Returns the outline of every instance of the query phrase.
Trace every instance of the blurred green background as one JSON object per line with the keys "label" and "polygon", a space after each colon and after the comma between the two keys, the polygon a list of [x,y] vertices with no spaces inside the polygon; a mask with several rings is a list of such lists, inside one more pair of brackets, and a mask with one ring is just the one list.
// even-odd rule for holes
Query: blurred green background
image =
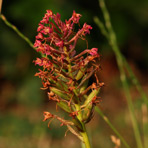
{"label": "blurred green background", "polygon": [[[37,53],[11,29],[8,27],[0,19],[0,100],[0,148],[69,148],[79,148],[80,146],[79,140],[70,133],[69,132],[65,138],[64,136],[66,129],[64,126],[60,128],[60,124],[54,121],[51,125],[51,130],[47,126],[47,122],[42,122],[43,118],[43,111],[48,111],[55,112],[54,105],[49,102],[45,91],[41,90],[40,91],[41,83],[40,79],[34,76],[38,69],[32,62],[39,54]],[[99,16],[102,20],[102,14],[97,0],[49,0],[27,0],[23,1],[17,0],[3,0],[2,12],[10,22],[17,26],[19,30],[33,42],[37,33],[36,31],[39,22],[44,15],[47,9],[51,9],[55,13],[59,12],[63,21],[71,17],[73,10],[83,15],[79,22],[81,26],[86,22],[93,27],[91,34],[87,36],[88,44],[89,48],[97,47],[102,56],[101,63],[103,69],[99,74],[99,80],[106,83],[100,95],[102,100],[100,107],[123,136],[132,147],[136,147],[132,126],[125,98],[119,77],[119,73],[114,55],[105,38],[101,34],[100,30],[93,21],[93,16]],[[122,52],[126,57],[133,70],[140,81],[146,93],[148,94],[148,36],[148,0],[126,0],[122,1],[114,0],[108,0],[106,3],[111,16],[113,27],[116,33],[119,46]],[[115,135],[97,113],[96,113],[92,121],[88,125],[88,130],[93,144],[93,148],[113,148],[114,146],[110,138],[111,135]],[[140,97],[135,88],[131,85],[130,90],[132,94],[137,118],[142,135],[142,121],[141,106],[142,102]],[[79,52],[87,48],[87,47],[85,42],[80,42],[78,46],[79,47],[77,52]],[[62,113],[61,116],[65,116]]]}

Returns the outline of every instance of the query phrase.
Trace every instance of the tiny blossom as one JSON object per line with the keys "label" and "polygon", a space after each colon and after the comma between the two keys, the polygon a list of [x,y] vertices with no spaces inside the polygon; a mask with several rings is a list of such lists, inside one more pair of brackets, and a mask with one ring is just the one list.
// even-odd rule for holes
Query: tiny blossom
{"label": "tiny blossom", "polygon": [[72,20],[75,24],[79,23],[79,20],[81,16],[81,14],[77,14],[74,10],[73,13],[73,14],[70,20]]}
{"label": "tiny blossom", "polygon": [[57,45],[55,46],[62,47],[63,47],[64,43],[63,41],[60,41],[55,43]]}
{"label": "tiny blossom", "polygon": [[34,47],[38,47],[43,44],[41,42],[40,40],[36,40],[34,44]]}
{"label": "tiny blossom", "polygon": [[51,10],[47,10],[47,14],[46,12],[45,17],[49,18],[50,17],[54,14],[53,13]]}
{"label": "tiny blossom", "polygon": [[98,55],[98,48],[93,48],[90,50],[90,54],[93,55]]}
{"label": "tiny blossom", "polygon": [[90,29],[92,29],[92,27],[91,26],[86,24],[87,23],[84,23],[83,28],[84,35],[89,34],[90,34]]}
{"label": "tiny blossom", "polygon": [[40,32],[43,28],[44,30],[44,25],[40,23],[38,29],[37,27],[37,32]]}
{"label": "tiny blossom", "polygon": [[43,37],[42,33],[38,33],[38,36],[37,34],[36,39],[43,39]]}
{"label": "tiny blossom", "polygon": [[36,66],[38,63],[39,66],[43,66],[42,61],[40,58],[38,58],[34,61]]}
{"label": "tiny blossom", "polygon": [[48,119],[52,118],[54,116],[52,114],[48,112],[44,112],[44,120],[42,121],[46,121]]}
{"label": "tiny blossom", "polygon": [[43,59],[38,58],[34,61],[35,63],[35,65],[43,66],[45,68],[52,66],[52,64],[48,59],[42,58]]}

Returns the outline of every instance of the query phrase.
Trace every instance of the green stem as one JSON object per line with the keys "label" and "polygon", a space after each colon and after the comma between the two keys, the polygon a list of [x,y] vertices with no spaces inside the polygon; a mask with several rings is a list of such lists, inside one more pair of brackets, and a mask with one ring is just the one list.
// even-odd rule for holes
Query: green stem
{"label": "green stem", "polygon": [[0,12],[1,14],[2,4],[2,0],[0,0]]}
{"label": "green stem", "polygon": [[147,141],[148,137],[148,129],[147,131],[148,127],[148,109],[146,104],[143,104],[142,107],[142,115],[143,125],[143,129],[144,137],[143,135],[144,144],[144,148],[148,148],[148,139]]}
{"label": "green stem", "polygon": [[85,148],[91,148],[90,144],[86,130],[85,125],[84,125],[83,129],[84,127],[84,132],[81,132],[81,134],[83,138],[83,140],[85,144]]}
{"label": "green stem", "polygon": [[107,39],[109,42],[109,36],[107,31],[104,25],[100,20],[98,17],[94,17],[94,20],[95,22],[99,27],[101,31],[101,32]]}
{"label": "green stem", "polygon": [[36,49],[32,43],[29,39],[30,38],[28,38],[19,31],[16,26],[15,26],[8,21],[5,16],[1,14],[0,17],[4,22],[7,26],[14,30],[19,36],[29,44],[31,48]]}
{"label": "green stem", "polygon": [[[124,64],[124,65],[128,72],[131,78],[133,83],[136,87],[142,97],[142,98],[145,103],[145,105],[146,103],[148,107],[148,98],[142,88],[138,80],[134,74],[132,70],[124,56],[120,53],[122,57]],[[104,25],[99,19],[98,17],[94,17],[94,20],[96,24],[97,24],[100,29],[102,33],[107,39],[110,43],[109,35]]]}
{"label": "green stem", "polygon": [[[131,80],[132,80],[132,82],[136,87],[140,94],[143,100],[143,101],[147,106],[148,108],[148,98],[142,88],[139,81],[138,80],[134,74],[132,70],[124,56],[121,54],[124,64],[124,65],[128,72]],[[106,29],[101,21],[96,17],[95,16],[94,20],[97,25],[98,25],[101,30],[102,33],[108,40],[110,43]],[[147,130],[143,130],[143,133],[144,137],[147,137],[148,133],[147,135]],[[144,140],[144,145],[148,146],[146,145],[148,145],[145,141],[147,140]],[[145,125],[144,123],[144,127],[146,127]]]}
{"label": "green stem", "polygon": [[[24,40],[29,44],[29,46],[35,50],[36,50],[36,49],[33,44],[28,37],[27,37],[22,33],[20,32],[18,28],[8,21],[4,15],[2,14],[0,14],[0,19],[9,27],[13,30]],[[40,52],[39,52],[42,57],[45,57],[45,55],[44,55]]]}
{"label": "green stem", "polygon": [[81,124],[83,128],[83,132],[80,132],[81,136],[83,137],[83,141],[85,145],[85,148],[91,148],[88,136],[85,125],[82,121],[82,116],[81,109],[79,104],[75,104],[76,110],[79,111],[77,118],[78,118],[81,123]]}
{"label": "green stem", "polygon": [[112,47],[115,52],[116,57],[120,73],[120,77],[123,87],[124,91],[126,95],[127,104],[129,109],[130,114],[133,126],[135,136],[138,148],[143,148],[141,139],[140,132],[139,130],[137,121],[135,116],[134,107],[132,101],[132,99],[130,93],[128,84],[125,73],[123,66],[123,61],[121,57],[121,56],[118,51],[118,48],[115,43],[114,45],[113,43]]}
{"label": "green stem", "polygon": [[109,14],[105,4],[104,0],[99,0],[99,2],[101,9],[102,10],[105,21],[105,24],[108,31],[109,41],[110,44],[115,54],[118,66],[120,73],[120,77],[126,97],[127,102],[130,113],[133,126],[135,136],[138,148],[143,148],[142,142],[141,139],[139,130],[137,122],[134,111],[134,109],[131,96],[130,93],[128,83],[126,77],[126,75],[124,69],[124,62],[122,56],[122,55],[117,44],[117,42],[115,34],[112,27]]}
{"label": "green stem", "polygon": [[148,108],[148,98],[142,88],[139,81],[138,80],[134,74],[131,68],[127,62],[125,58],[125,57],[122,56],[122,57],[124,61],[125,66],[128,71],[130,76],[133,83],[136,87],[140,94],[143,100],[143,101],[147,106]]}
{"label": "green stem", "polygon": [[110,127],[114,132],[120,139],[123,144],[124,144],[126,148],[130,148],[130,147],[124,139],[116,129],[112,124],[110,121],[103,113],[99,108],[100,107],[95,107],[96,112],[100,113],[99,114]]}
{"label": "green stem", "polygon": [[[124,65],[127,70],[128,71],[133,83],[136,87],[142,97],[142,98],[145,103],[145,105],[146,103],[148,107],[148,98],[144,91],[143,90],[140,84],[140,83],[134,74],[132,70],[124,56],[122,55],[120,51],[119,51],[122,57],[124,64]],[[107,38],[108,42],[110,42],[109,35],[104,25],[99,19],[98,17],[94,17],[94,20],[96,24],[97,24],[100,29],[102,34]]]}

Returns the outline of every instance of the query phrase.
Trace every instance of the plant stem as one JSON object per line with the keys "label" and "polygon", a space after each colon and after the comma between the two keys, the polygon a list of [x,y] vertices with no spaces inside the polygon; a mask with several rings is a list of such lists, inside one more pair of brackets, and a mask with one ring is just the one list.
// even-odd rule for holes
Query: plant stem
{"label": "plant stem", "polygon": [[138,148],[143,148],[141,139],[140,132],[139,130],[137,121],[135,116],[133,102],[132,104],[132,100],[129,89],[128,84],[125,73],[123,66],[123,61],[121,57],[121,56],[118,51],[118,48],[115,43],[114,45],[113,43],[112,47],[115,52],[116,57],[120,73],[120,78],[122,82],[123,88],[126,95],[127,104],[129,109],[130,114],[133,126],[135,136]]}
{"label": "plant stem", "polygon": [[105,21],[105,23],[108,33],[108,38],[107,38],[115,54],[118,66],[120,73],[120,77],[123,87],[124,91],[126,95],[126,98],[129,110],[131,117],[132,122],[135,136],[138,148],[143,148],[141,139],[139,130],[137,122],[134,111],[134,109],[131,96],[130,93],[127,80],[126,77],[126,75],[124,69],[124,62],[122,56],[122,55],[117,44],[116,36],[113,30],[111,23],[109,14],[105,4],[104,0],[99,0],[99,2],[101,9],[102,10]]}
{"label": "plant stem", "polygon": [[[147,106],[148,109],[148,98],[142,88],[138,80],[134,74],[132,70],[124,56],[121,54],[124,64],[124,65],[128,72],[131,80],[132,80],[132,82],[136,87],[140,94],[143,100],[143,101]],[[103,24],[99,19],[98,17],[94,17],[94,20],[96,24],[100,27],[102,33],[107,39],[109,42],[109,37],[107,32],[106,29]],[[143,130],[143,133],[144,137],[148,137],[147,130]],[[147,140],[144,140],[144,145],[146,142],[145,141]],[[146,127],[145,124],[142,126]]]}
{"label": "plant stem", "polygon": [[81,136],[83,137],[83,141],[85,145],[85,148],[91,148],[88,136],[85,125],[82,121],[82,116],[81,109],[79,104],[75,104],[76,110],[79,111],[78,116],[77,116],[79,120],[80,121],[83,128],[83,132],[80,132]]}
{"label": "plant stem", "polygon": [[122,56],[122,57],[124,61],[125,66],[128,71],[130,76],[133,83],[136,87],[140,94],[143,100],[143,101],[147,106],[148,108],[148,98],[142,88],[138,80],[134,74],[132,70],[126,60],[125,57]]}
{"label": "plant stem", "polygon": [[14,30],[21,38],[27,42],[30,46],[31,47],[34,49],[35,49],[34,45],[32,43],[29,39],[30,38],[28,38],[19,31],[18,28],[9,22],[4,15],[1,14],[0,17],[4,22],[7,26]]}
{"label": "plant stem", "polygon": [[148,129],[147,131],[148,127],[148,109],[145,103],[144,105],[143,103],[142,108],[142,116],[143,124],[143,128],[144,138],[143,136],[144,142],[144,148],[148,148],[148,139],[147,141],[148,137]]}
{"label": "plant stem", "polygon": [[87,133],[86,131],[85,124],[83,127],[85,130],[84,132],[81,132],[81,134],[83,138],[85,144],[85,148],[91,148],[90,144]]}
{"label": "plant stem", "polygon": [[116,129],[112,124],[110,121],[103,113],[99,108],[100,107],[95,107],[96,112],[100,113],[99,114],[110,127],[120,139],[125,146],[126,148],[130,148],[130,147],[124,139]]}
{"label": "plant stem", "polygon": [[[144,103],[145,101],[145,105],[146,103],[148,108],[148,98],[142,88],[139,81],[138,80],[134,74],[132,70],[124,56],[122,55],[120,51],[119,51],[124,63],[124,65],[128,72],[133,84],[135,85],[141,96],[143,100]],[[110,43],[110,41],[109,36],[107,31],[104,25],[99,19],[98,17],[94,17],[94,20],[96,24],[97,24],[100,29],[102,33],[107,39]]]}
{"label": "plant stem", "polygon": [[0,12],[1,14],[2,6],[2,0],[0,0]]}
{"label": "plant stem", "polygon": [[[29,46],[35,50],[36,50],[36,49],[33,44],[28,37],[27,37],[22,33],[20,32],[18,28],[8,21],[4,15],[2,14],[0,14],[0,19],[9,27],[13,30],[24,40],[29,44]],[[45,55],[44,55],[40,52],[39,52],[42,57],[45,57]]]}

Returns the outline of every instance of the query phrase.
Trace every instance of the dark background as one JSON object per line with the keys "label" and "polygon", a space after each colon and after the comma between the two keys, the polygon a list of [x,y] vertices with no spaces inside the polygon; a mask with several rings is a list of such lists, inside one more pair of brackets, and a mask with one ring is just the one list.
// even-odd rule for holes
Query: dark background
{"label": "dark background", "polygon": [[[12,30],[8,27],[0,19],[0,148],[59,148],[59,146],[62,148],[71,148],[80,147],[79,140],[70,133],[69,132],[65,138],[64,134],[66,130],[65,126],[61,127],[59,123],[54,121],[51,125],[51,129],[48,129],[47,122],[42,122],[43,116],[43,111],[51,111],[52,113],[56,113],[54,105],[50,105],[45,91],[41,90],[40,91],[41,83],[40,79],[34,76],[38,69],[32,62],[39,54],[34,51],[31,47]],[[93,16],[98,16],[102,19],[102,14],[97,0],[77,0],[73,1],[67,0],[27,0],[23,1],[17,0],[3,0],[2,12],[10,22],[16,26],[19,30],[33,42],[35,41],[36,31],[39,22],[45,14],[47,9],[51,9],[55,13],[59,12],[63,21],[71,17],[73,10],[83,15],[79,22],[81,26],[86,22],[94,28],[87,37],[89,48],[95,47],[99,48],[99,52],[102,56],[101,60],[102,70],[99,74],[99,80],[105,82],[105,86],[102,90],[100,95],[102,100],[100,107],[123,136],[132,147],[135,147],[135,141],[130,118],[125,97],[120,80],[117,66],[113,51],[111,49],[106,40],[93,20]],[[134,72],[140,81],[146,93],[148,94],[148,36],[148,0],[126,0],[122,1],[116,0],[107,0],[106,4],[110,13],[113,26],[117,36],[118,44],[122,52],[126,57]],[[110,148],[115,146],[111,141],[110,136],[115,135],[105,122],[101,118],[96,112],[93,120],[88,125],[88,129],[94,148]],[[133,87],[129,80],[130,89],[133,99],[135,110],[141,133],[142,135],[141,109],[142,101],[134,86]],[[85,42],[79,42],[77,53],[87,48]],[[65,115],[61,114],[62,118]]]}

